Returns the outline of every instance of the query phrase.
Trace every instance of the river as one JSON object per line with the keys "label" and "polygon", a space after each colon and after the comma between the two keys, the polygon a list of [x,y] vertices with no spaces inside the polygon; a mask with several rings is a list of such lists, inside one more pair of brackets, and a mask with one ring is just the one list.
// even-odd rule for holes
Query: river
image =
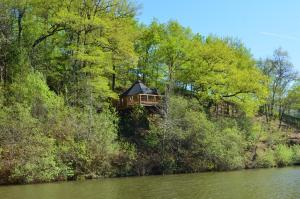
{"label": "river", "polygon": [[216,172],[192,174],[140,177],[118,178],[71,182],[67,182],[44,184],[27,185],[5,186],[0,186],[0,198],[3,199],[103,199],[146,199],[150,198],[159,199],[244,199],[300,199],[300,167],[290,167],[279,169],[264,169],[248,170],[225,172]]}

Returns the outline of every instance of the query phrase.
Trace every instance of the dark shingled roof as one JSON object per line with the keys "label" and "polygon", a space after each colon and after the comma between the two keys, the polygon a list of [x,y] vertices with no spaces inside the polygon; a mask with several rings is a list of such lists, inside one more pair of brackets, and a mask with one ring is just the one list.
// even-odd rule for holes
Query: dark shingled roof
{"label": "dark shingled roof", "polygon": [[146,86],[139,80],[135,82],[128,90],[124,92],[121,96],[130,96],[138,94],[152,94],[157,95],[158,93],[156,89],[151,89]]}

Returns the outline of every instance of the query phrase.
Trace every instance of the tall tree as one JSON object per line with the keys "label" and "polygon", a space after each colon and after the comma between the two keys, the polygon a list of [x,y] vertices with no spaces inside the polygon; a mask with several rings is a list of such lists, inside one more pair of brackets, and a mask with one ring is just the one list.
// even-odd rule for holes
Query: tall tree
{"label": "tall tree", "polygon": [[170,95],[173,91],[175,84],[176,76],[179,71],[187,66],[191,62],[189,51],[190,53],[190,48],[192,44],[191,42],[193,37],[193,34],[190,29],[182,27],[177,21],[171,21],[164,25],[163,33],[163,37],[162,37],[159,51],[161,59],[162,64],[167,67],[167,88],[166,93]]}
{"label": "tall tree", "polygon": [[209,110],[212,104],[218,103],[223,101],[227,102],[231,102],[239,106],[243,110],[248,113],[253,114],[258,106],[263,100],[267,93],[266,86],[266,78],[257,68],[254,60],[249,52],[240,42],[229,39],[224,40],[211,36],[205,39],[202,44],[198,45],[198,50],[195,51],[195,60],[190,69],[190,80],[195,85],[194,87],[196,94],[201,102],[206,105]]}
{"label": "tall tree", "polygon": [[270,94],[268,98],[267,102],[264,106],[264,112],[266,116],[267,121],[277,116],[282,119],[283,109],[283,102],[286,95],[291,84],[297,77],[297,73],[293,69],[293,65],[289,59],[288,53],[281,48],[279,48],[275,50],[274,49],[273,58],[259,61],[259,66],[264,74],[268,76],[270,81],[269,86]]}
{"label": "tall tree", "polygon": [[31,0],[27,1],[13,1],[8,3],[10,10],[16,10],[14,15],[16,19],[18,30],[15,37],[18,42],[24,50],[27,57],[32,68],[43,72],[47,78],[48,84],[52,88],[58,93],[64,93],[68,102],[72,104],[77,103],[81,103],[79,99],[85,99],[90,98],[92,93],[94,99],[113,97],[117,97],[114,92],[116,75],[128,70],[128,67],[133,67],[135,60],[133,41],[135,37],[135,29],[136,23],[134,19],[135,11],[135,7],[131,2],[124,0],[107,0],[101,1],[95,0],[77,1],[65,0],[61,1],[53,0],[49,1],[41,0]]}
{"label": "tall tree", "polygon": [[286,114],[292,114],[292,113],[296,114],[299,109],[300,111],[300,87],[299,83],[295,83],[293,87],[292,88],[288,90],[287,95],[282,99],[281,100],[280,106],[279,123],[279,129],[282,125],[282,123]]}
{"label": "tall tree", "polygon": [[160,83],[164,81],[165,75],[165,68],[160,62],[159,52],[163,28],[163,25],[158,23],[157,21],[154,21],[148,26],[141,25],[140,27],[141,31],[135,43],[136,51],[138,54],[139,58],[136,70],[136,74],[137,78],[142,78],[142,81],[154,87],[159,88],[157,87],[163,88]]}

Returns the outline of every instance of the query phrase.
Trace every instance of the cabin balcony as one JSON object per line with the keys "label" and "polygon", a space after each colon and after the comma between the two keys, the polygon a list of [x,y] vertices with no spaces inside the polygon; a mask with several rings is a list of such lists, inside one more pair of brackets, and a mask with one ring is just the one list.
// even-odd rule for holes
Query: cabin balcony
{"label": "cabin balcony", "polygon": [[161,102],[162,98],[162,96],[161,95],[147,94],[137,94],[135,95],[129,96],[125,96],[121,97],[119,104],[119,109],[125,109],[131,107],[135,105],[148,106],[153,106],[157,105]]}

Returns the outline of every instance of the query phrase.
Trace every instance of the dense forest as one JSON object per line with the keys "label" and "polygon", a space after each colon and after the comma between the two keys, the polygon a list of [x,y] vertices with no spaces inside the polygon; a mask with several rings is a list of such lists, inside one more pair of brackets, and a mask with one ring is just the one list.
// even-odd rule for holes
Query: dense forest
{"label": "dense forest", "polygon": [[[140,6],[128,0],[0,0],[0,184],[21,183],[30,183],[105,177],[178,173],[188,172],[215,171],[248,168],[285,166],[297,163],[300,158],[300,147],[296,139],[290,140],[291,136],[297,137],[300,127],[300,88],[299,77],[294,69],[287,52],[280,48],[274,50],[272,57],[255,60],[249,49],[245,47],[241,41],[229,37],[203,36],[173,21],[162,23],[155,20],[149,25],[141,24],[136,18]],[[115,106],[120,94],[130,87],[136,80],[140,80],[150,87],[157,88],[164,97],[160,110],[154,112],[142,106],[136,106],[126,111],[120,112]],[[234,110],[234,114],[219,113],[219,109]]]}

